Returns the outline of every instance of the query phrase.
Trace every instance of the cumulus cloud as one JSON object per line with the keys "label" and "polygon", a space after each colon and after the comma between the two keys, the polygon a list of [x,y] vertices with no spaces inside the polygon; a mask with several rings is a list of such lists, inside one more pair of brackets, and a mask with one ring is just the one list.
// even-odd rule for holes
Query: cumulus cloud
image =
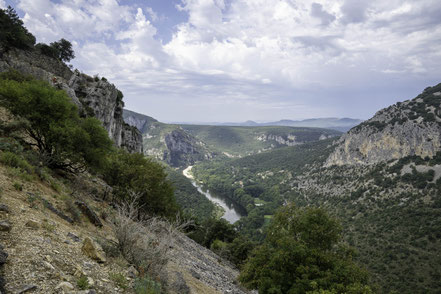
{"label": "cumulus cloud", "polygon": [[6,4],[4,0],[0,0],[0,8],[4,8],[2,9],[6,8]]}
{"label": "cumulus cloud", "polygon": [[[48,42],[64,37],[73,40],[77,57],[73,63],[84,71],[104,74],[124,90],[127,105],[153,115],[170,120],[169,115],[181,115],[174,120],[185,120],[185,115],[214,117],[225,115],[225,120],[260,119],[292,118],[339,115],[367,117],[379,108],[401,99],[410,98],[406,93],[410,90],[417,91],[435,81],[441,76],[441,17],[441,2],[434,0],[408,1],[400,0],[380,1],[340,0],[336,1],[314,0],[282,0],[278,1],[256,0],[181,0],[175,9],[188,15],[188,20],[169,28],[174,33],[165,44],[157,28],[165,11],[156,11],[142,4],[125,5],[115,0],[87,1],[19,0],[19,7],[24,13],[24,22],[40,41]],[[170,111],[166,104],[183,105],[184,113]],[[345,106],[353,106],[358,109],[347,110]],[[227,104],[232,110],[225,110]]]}
{"label": "cumulus cloud", "polygon": [[336,19],[336,17],[332,14],[329,13],[325,10],[324,10],[322,5],[318,3],[312,3],[311,8],[311,16],[315,17],[321,20],[322,25],[328,26],[326,25],[328,25]]}

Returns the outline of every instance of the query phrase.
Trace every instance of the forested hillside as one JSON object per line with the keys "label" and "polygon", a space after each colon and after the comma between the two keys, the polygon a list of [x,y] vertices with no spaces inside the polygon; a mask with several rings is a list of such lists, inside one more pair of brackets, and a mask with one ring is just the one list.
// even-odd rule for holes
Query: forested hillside
{"label": "forested hillside", "polygon": [[[438,86],[427,89],[415,99],[381,111],[376,117],[390,116],[381,128],[376,127],[374,119],[353,129],[339,141],[328,140],[315,143],[275,150],[234,160],[199,164],[194,169],[194,174],[212,190],[236,200],[250,213],[237,224],[240,231],[256,239],[262,239],[262,230],[273,216],[276,208],[289,202],[302,206],[322,206],[342,220],[345,240],[359,251],[357,260],[368,268],[382,292],[397,291],[401,293],[436,293],[441,290],[439,282],[441,259],[438,253],[441,243],[441,153],[422,154],[417,147],[410,147],[409,153],[394,157],[385,157],[370,165],[351,164],[329,165],[338,150],[343,150],[349,140],[354,147],[353,135],[360,136],[360,131],[370,126],[377,131],[370,130],[370,144],[387,151],[388,145],[376,143],[374,138],[381,138],[382,130],[405,128],[427,146],[438,146],[439,134],[425,131],[438,124],[436,117],[426,113],[414,115],[413,130],[407,120],[399,121],[403,113],[409,113],[409,105],[423,109],[439,107]],[[395,133],[399,141],[401,135]],[[400,116],[394,119],[395,114]]]}

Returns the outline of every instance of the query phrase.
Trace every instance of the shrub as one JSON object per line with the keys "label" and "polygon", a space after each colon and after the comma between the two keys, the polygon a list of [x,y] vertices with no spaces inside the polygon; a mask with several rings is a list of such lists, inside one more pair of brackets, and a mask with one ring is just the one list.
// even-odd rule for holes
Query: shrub
{"label": "shrub", "polygon": [[158,215],[172,218],[177,214],[179,210],[174,197],[172,185],[168,179],[163,167],[149,158],[145,158],[141,153],[131,154],[123,150],[119,150],[111,155],[103,172],[104,180],[114,188],[113,193],[116,197],[118,201],[124,201],[132,193],[136,194],[142,212],[153,215]]}
{"label": "shrub", "polygon": [[110,279],[120,288],[125,290],[126,289],[128,288],[128,283],[124,275],[120,273],[114,272],[110,272],[109,275]]}
{"label": "shrub", "polygon": [[151,276],[156,278],[160,278],[164,275],[163,271],[170,257],[170,251],[176,232],[186,224],[180,225],[175,225],[156,217],[150,218],[140,218],[140,212],[137,204],[139,199],[135,196],[129,201],[125,201],[117,207],[117,215],[113,228],[118,244],[119,251],[128,262],[133,264],[138,268],[140,272],[147,273]]}
{"label": "shrub", "polygon": [[89,283],[87,277],[83,275],[83,276],[80,277],[77,281],[77,285],[80,290],[85,290],[89,288]]}
{"label": "shrub", "polygon": [[144,276],[144,277],[136,279],[134,285],[134,289],[136,294],[158,294],[162,293],[161,289],[161,285],[160,283],[155,281],[149,277],[148,276]]}
{"label": "shrub", "polygon": [[14,182],[13,185],[14,189],[18,191],[22,191],[23,189],[23,185],[17,182]]}
{"label": "shrub", "polygon": [[19,168],[28,173],[32,173],[33,172],[33,168],[27,161],[16,154],[8,151],[0,153],[0,162],[8,166],[12,167]]}

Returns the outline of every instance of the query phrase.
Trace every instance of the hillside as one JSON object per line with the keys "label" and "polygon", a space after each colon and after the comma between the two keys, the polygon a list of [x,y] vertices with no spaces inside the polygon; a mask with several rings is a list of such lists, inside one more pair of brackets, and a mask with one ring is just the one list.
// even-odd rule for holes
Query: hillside
{"label": "hillside", "polygon": [[435,86],[426,88],[423,93],[411,100],[400,102],[385,109],[378,111],[375,116],[359,125],[351,130],[340,139],[339,145],[336,150],[328,160],[326,165],[365,164],[370,164],[415,155],[423,158],[427,157],[432,158],[441,150],[441,114],[440,110],[441,102],[441,83]]}
{"label": "hillside", "polygon": [[312,128],[301,128],[277,126],[249,127],[216,126],[194,125],[178,125],[161,123],[151,117],[130,111],[124,110],[124,118],[125,122],[138,128],[142,133],[144,154],[154,157],[165,162],[174,167],[181,167],[192,165],[196,162],[207,160],[217,157],[241,157],[280,147],[291,146],[324,139],[340,135],[340,132],[332,130]]}
{"label": "hillside", "polygon": [[204,142],[211,148],[229,157],[240,157],[249,155],[272,149],[288,146],[293,146],[310,142],[317,141],[340,135],[340,132],[332,130],[312,128],[302,128],[278,126],[248,127],[212,126],[190,125],[181,125],[182,128],[200,140]]}
{"label": "hillside", "polygon": [[356,127],[335,142],[331,140],[280,149],[229,161],[210,164],[202,163],[194,168],[195,176],[216,192],[235,199],[247,208],[249,215],[238,223],[240,230],[256,238],[261,238],[259,228],[267,224],[276,208],[286,202],[293,202],[300,206],[323,206],[342,220],[347,242],[358,250],[358,261],[367,267],[382,294],[394,290],[400,293],[437,293],[441,290],[439,282],[441,262],[438,248],[441,248],[441,155],[439,151],[439,85],[427,89],[415,99],[403,102],[380,111],[370,120]]}

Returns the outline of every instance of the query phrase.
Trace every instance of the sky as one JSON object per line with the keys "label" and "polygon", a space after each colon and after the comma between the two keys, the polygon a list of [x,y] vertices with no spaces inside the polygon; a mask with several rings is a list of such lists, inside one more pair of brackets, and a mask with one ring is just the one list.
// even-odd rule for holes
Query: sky
{"label": "sky", "polygon": [[76,57],[70,63],[82,72],[105,77],[122,91],[127,109],[148,115],[165,122],[207,122],[274,121],[282,119],[301,119],[321,117],[347,117],[367,119],[380,109],[399,101],[413,98],[425,88],[441,82],[441,0],[334,0],[126,0],[0,0],[0,7],[13,6],[39,42],[49,43],[64,38],[72,42]]}

